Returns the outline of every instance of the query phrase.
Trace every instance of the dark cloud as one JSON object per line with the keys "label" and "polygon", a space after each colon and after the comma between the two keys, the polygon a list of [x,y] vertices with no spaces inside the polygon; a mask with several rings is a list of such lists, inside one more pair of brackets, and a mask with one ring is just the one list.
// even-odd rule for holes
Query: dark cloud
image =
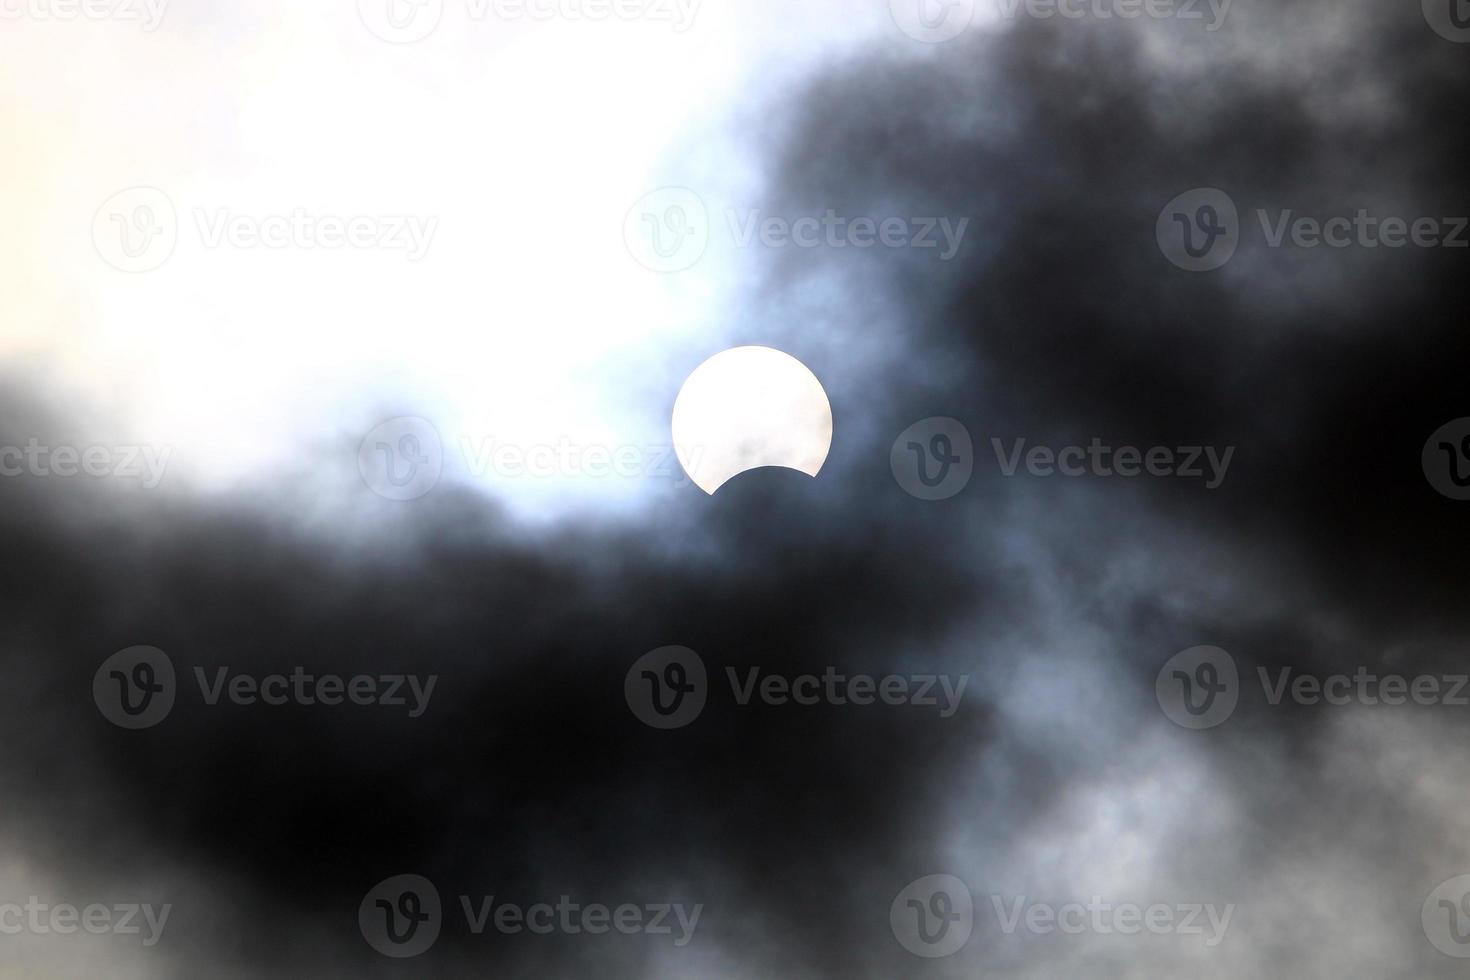
{"label": "dark cloud", "polygon": [[[233,929],[273,938],[243,953],[247,969],[285,969],[317,950],[332,967],[354,975],[381,968],[354,930],[355,904],[377,880],[407,869],[430,877],[446,896],[492,894],[525,904],[569,894],[585,902],[705,902],[704,933],[738,949],[825,902],[854,854],[912,830],[909,807],[934,777],[929,763],[915,765],[915,745],[951,745],[928,758],[963,752],[985,725],[982,709],[943,721],[921,710],[734,708],[726,694],[688,730],[658,733],[638,722],[623,700],[623,675],[642,652],[673,642],[699,650],[713,673],[751,666],[782,672],[891,669],[901,651],[920,662],[959,608],[974,602],[974,576],[952,561],[895,562],[903,529],[869,526],[854,534],[861,509],[833,500],[804,476],[760,472],[714,501],[688,496],[679,511],[639,527],[565,527],[525,541],[498,524],[481,498],[447,489],[410,506],[383,506],[377,516],[389,548],[313,541],[247,509],[112,498],[84,484],[50,486],[20,541],[28,557],[7,592],[14,636],[7,669],[30,682],[11,686],[11,734],[36,747],[12,778],[18,798],[6,821],[36,852],[85,881],[145,879],[160,859],[199,869],[220,883],[204,907],[176,909],[177,934],[213,921],[218,943]],[[124,733],[102,719],[89,697],[92,673],[112,651],[143,642],[167,651],[181,675],[228,666],[237,671],[438,674],[431,710],[415,720],[385,709],[214,705],[186,695],[158,728]],[[547,952],[545,940],[475,939],[448,927],[439,956],[473,965],[531,963],[566,972],[584,955],[636,976],[654,941],[609,939]],[[849,925],[834,917],[806,957],[817,974],[829,969],[833,947],[863,962]],[[66,526],[41,522],[70,495],[87,515]],[[668,538],[707,538],[697,552],[669,554]],[[101,807],[109,833],[92,834]]]}

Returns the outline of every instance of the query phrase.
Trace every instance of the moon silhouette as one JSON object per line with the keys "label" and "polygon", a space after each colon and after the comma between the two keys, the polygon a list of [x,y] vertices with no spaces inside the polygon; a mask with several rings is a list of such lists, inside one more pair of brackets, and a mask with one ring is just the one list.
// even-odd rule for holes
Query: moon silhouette
{"label": "moon silhouette", "polygon": [[736,475],[755,468],[775,466],[793,469],[815,478],[825,462],[831,446],[833,425],[830,403],[820,382],[806,366],[789,354],[767,347],[743,346],[720,352],[699,365],[686,379],[675,402],[672,418],[672,437],[678,460],[695,485],[711,495]]}

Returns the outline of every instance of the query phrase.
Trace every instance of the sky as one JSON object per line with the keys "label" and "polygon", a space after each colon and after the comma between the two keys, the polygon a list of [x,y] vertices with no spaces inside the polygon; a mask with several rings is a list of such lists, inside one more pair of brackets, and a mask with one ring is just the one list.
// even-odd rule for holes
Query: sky
{"label": "sky", "polygon": [[[1220,3],[1043,0],[541,3],[255,3],[0,0],[0,269],[0,529],[6,542],[0,658],[0,979],[68,977],[1055,978],[1458,977],[1470,945],[1465,585],[1470,427],[1465,381],[1464,5],[1248,0]],[[706,494],[681,467],[670,419],[686,378],[716,353],[742,345],[782,350],[817,378],[830,405],[830,447],[818,474],[761,466]]]}

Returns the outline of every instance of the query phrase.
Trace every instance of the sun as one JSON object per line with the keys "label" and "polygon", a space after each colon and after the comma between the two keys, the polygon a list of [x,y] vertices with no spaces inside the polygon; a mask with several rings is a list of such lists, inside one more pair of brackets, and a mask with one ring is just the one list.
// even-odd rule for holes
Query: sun
{"label": "sun", "polygon": [[767,347],[747,346],[729,349],[706,360],[689,375],[676,399],[671,423],[674,446],[682,466],[695,484],[710,495],[736,475],[758,467],[781,466],[815,477],[824,465],[832,444],[833,422],[830,402],[818,378],[792,355]]}

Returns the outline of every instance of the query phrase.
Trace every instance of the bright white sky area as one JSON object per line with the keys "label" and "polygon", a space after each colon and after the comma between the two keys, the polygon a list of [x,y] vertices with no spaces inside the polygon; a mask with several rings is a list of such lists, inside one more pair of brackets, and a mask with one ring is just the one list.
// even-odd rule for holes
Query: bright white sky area
{"label": "bright white sky area", "polygon": [[[649,2],[641,20],[507,19],[470,0],[446,0],[435,29],[416,44],[389,44],[369,28],[387,23],[372,2],[209,4],[173,2],[154,31],[124,20],[65,20],[34,14],[0,20],[0,124],[8,136],[0,170],[7,321],[0,325],[0,357],[56,397],[58,412],[104,438],[172,446],[167,490],[192,493],[249,492],[286,474],[310,482],[318,445],[352,463],[357,441],[388,416],[428,417],[444,437],[446,480],[475,479],[524,515],[639,501],[651,481],[566,472],[526,479],[474,471],[496,446],[668,446],[668,410],[684,372],[721,348],[739,282],[723,210],[761,208],[760,148],[741,113],[779,104],[781,90],[845,47],[878,38],[923,49],[896,32],[886,4],[705,0],[691,8]],[[624,240],[624,217],[641,197],[664,186],[694,187],[710,207],[712,245],[692,268],[662,275],[640,264]],[[159,199],[113,196],[134,187],[156,188],[173,210],[174,251],[156,269],[122,272],[103,257],[124,242],[113,215]],[[330,220],[371,219],[364,236],[403,247],[320,247]],[[288,234],[284,248],[253,243],[251,232]],[[268,218],[304,220],[303,233]]]}

